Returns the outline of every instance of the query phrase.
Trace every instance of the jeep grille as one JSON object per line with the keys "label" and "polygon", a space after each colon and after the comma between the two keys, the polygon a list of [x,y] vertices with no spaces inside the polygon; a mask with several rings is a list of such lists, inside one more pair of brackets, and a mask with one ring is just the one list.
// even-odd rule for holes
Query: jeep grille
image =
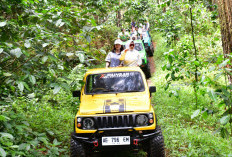
{"label": "jeep grille", "polygon": [[135,123],[135,116],[133,115],[119,115],[115,116],[107,116],[95,117],[96,127],[99,129],[108,128],[112,128],[129,127],[133,127]]}

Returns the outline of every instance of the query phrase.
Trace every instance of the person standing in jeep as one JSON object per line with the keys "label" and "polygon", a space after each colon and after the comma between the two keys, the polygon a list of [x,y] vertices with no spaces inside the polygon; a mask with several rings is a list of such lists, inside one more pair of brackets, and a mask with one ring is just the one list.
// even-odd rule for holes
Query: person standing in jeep
{"label": "person standing in jeep", "polygon": [[118,67],[120,64],[120,60],[119,60],[121,56],[121,52],[123,51],[122,43],[120,39],[116,39],[118,40],[115,40],[114,44],[114,48],[113,48],[112,52],[109,52],[105,60],[106,62],[106,67]]}
{"label": "person standing in jeep", "polygon": [[121,65],[129,67],[134,66],[140,66],[142,64],[142,60],[140,55],[138,51],[136,50],[135,49],[135,45],[133,40],[129,40],[127,44],[127,46],[128,48],[123,51],[120,59],[121,61]]}

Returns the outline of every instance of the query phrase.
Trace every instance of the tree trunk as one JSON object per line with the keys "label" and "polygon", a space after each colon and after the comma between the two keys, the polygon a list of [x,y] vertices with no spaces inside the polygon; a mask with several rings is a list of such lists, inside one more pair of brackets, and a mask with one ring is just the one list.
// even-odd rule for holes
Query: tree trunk
{"label": "tree trunk", "polygon": [[[121,13],[120,8],[116,13],[116,23],[117,27],[121,27]],[[119,7],[121,4],[121,0],[119,0]]]}
{"label": "tree trunk", "polygon": [[[222,43],[224,56],[226,59],[229,58],[231,63],[232,61],[232,57],[228,55],[232,55],[232,1],[230,0],[217,0],[218,5],[218,9],[219,13],[221,27]],[[230,83],[232,83],[232,75],[230,75],[228,76]],[[231,69],[232,67],[231,65],[227,65],[227,67]]]}
{"label": "tree trunk", "polygon": [[118,11],[117,12],[117,27],[121,27],[121,14],[120,10]]}

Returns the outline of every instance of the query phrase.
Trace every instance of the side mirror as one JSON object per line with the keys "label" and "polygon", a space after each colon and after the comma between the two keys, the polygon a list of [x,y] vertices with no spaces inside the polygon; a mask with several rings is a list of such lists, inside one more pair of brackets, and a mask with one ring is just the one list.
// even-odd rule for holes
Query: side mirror
{"label": "side mirror", "polygon": [[152,93],[156,92],[156,86],[150,86],[149,89],[150,93]]}
{"label": "side mirror", "polygon": [[80,99],[81,92],[79,91],[72,91],[73,97],[79,97]]}

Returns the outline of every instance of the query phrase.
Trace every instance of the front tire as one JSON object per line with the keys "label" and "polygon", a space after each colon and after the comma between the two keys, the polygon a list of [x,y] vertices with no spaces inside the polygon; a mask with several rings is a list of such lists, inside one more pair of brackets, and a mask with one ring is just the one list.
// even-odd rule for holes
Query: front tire
{"label": "front tire", "polygon": [[83,145],[71,137],[70,148],[70,157],[86,157],[86,155]]}
{"label": "front tire", "polygon": [[149,148],[147,154],[148,152],[148,157],[165,157],[164,141],[164,140],[160,127],[157,126],[157,131],[159,131],[159,132],[156,136],[151,139],[150,138],[150,143]]}

